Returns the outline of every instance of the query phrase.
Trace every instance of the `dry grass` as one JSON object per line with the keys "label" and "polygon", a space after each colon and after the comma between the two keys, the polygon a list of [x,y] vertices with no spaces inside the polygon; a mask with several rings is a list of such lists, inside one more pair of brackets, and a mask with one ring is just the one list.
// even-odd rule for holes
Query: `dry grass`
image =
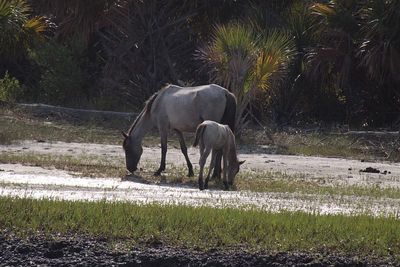
{"label": "dry grass", "polygon": [[[267,132],[250,128],[244,130],[238,142],[239,146],[270,153],[297,155],[339,157],[363,160],[383,160],[400,161],[400,138],[396,135],[373,135],[369,134],[363,135],[354,135],[344,134],[340,131],[322,132],[318,130],[310,131],[299,129],[292,129],[285,131]],[[0,105],[0,144],[8,144],[17,140],[37,140],[96,143],[113,144],[121,144],[122,140],[121,131],[126,131],[132,122],[120,119],[105,121],[82,121],[70,119],[62,119],[62,116],[52,117],[43,116],[39,117],[28,114],[14,107],[5,107]],[[157,131],[153,131],[146,135],[143,145],[150,146],[158,146],[160,141]],[[172,131],[168,145],[178,148],[180,144]],[[186,134],[187,144],[191,144],[193,140],[193,134]]]}
{"label": "dry grass", "polygon": [[246,129],[241,139],[238,143],[241,145],[250,144],[255,147],[260,146],[266,146],[265,151],[271,153],[295,155],[316,156],[338,157],[371,161],[374,160],[381,160],[400,161],[400,139],[398,135],[388,134],[382,134],[376,135],[367,133],[363,135],[361,134],[348,134],[336,131],[327,132],[315,131],[308,131],[299,129],[295,130],[271,132],[267,133],[260,130]]}

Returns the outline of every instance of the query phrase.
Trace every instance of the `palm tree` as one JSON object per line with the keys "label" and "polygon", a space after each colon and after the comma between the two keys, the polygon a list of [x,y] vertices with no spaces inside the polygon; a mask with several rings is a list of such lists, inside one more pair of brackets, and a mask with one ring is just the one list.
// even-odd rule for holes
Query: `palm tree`
{"label": "palm tree", "polygon": [[86,1],[78,0],[35,0],[31,2],[39,12],[46,14],[55,18],[56,26],[57,24],[56,36],[58,39],[64,41],[72,37],[82,40],[87,45],[89,44],[95,32],[99,29],[105,26],[105,24],[110,22],[108,19],[108,14],[110,10],[117,6],[122,7],[126,5],[127,1],[125,0],[84,0]]}
{"label": "palm tree", "polygon": [[368,123],[376,124],[387,123],[398,119],[400,97],[400,2],[395,0],[370,0],[360,9],[360,16],[362,25],[361,30],[361,36],[358,42],[358,49],[357,56],[360,62],[360,65],[366,73],[366,80],[370,81],[364,93],[365,103],[365,108],[368,112]]}
{"label": "palm tree", "polygon": [[370,0],[361,10],[362,25],[361,30],[362,36],[357,55],[360,59],[361,65],[365,67],[370,77],[380,82],[387,80],[392,80],[400,81],[400,2],[395,0]]}
{"label": "palm tree", "polygon": [[46,23],[43,17],[31,17],[31,8],[25,0],[0,0],[0,57],[5,61],[12,62],[19,59],[24,56],[27,50],[32,44],[35,38],[41,37],[46,28]]}
{"label": "palm tree", "polygon": [[269,31],[262,34],[254,32],[242,24],[238,23],[233,23],[228,25],[221,25],[216,27],[212,36],[210,44],[200,49],[198,54],[199,58],[208,64],[211,77],[212,80],[223,85],[235,94],[238,100],[237,119],[236,125],[239,130],[242,128],[247,117],[252,112],[248,108],[257,91],[268,91],[271,87],[276,86],[276,82],[282,79],[285,75],[294,53],[294,44],[289,34],[276,30]]}
{"label": "palm tree", "polygon": [[314,43],[308,51],[306,55],[307,67],[307,72],[312,80],[320,84],[320,88],[327,91],[334,91],[325,94],[330,94],[337,95],[337,99],[342,98],[346,100],[346,112],[347,120],[350,120],[351,112],[353,105],[352,101],[355,99],[352,81],[357,67],[357,61],[354,54],[357,50],[356,42],[359,31],[359,23],[357,19],[358,5],[358,0],[332,0],[325,4],[321,3],[316,3],[310,7],[310,11],[314,18],[314,26],[310,28]]}
{"label": "palm tree", "polygon": [[296,112],[303,108],[304,103],[301,102],[301,97],[307,93],[307,89],[310,88],[309,84],[306,80],[304,75],[305,57],[306,48],[312,45],[311,33],[308,29],[313,25],[313,19],[310,14],[309,9],[311,2],[310,0],[294,0],[290,1],[265,1],[260,5],[268,5],[262,9],[258,4],[251,7],[251,26],[261,32],[268,32],[272,28],[279,29],[291,35],[295,44],[296,50],[289,72],[286,76],[285,81],[280,83],[279,87],[275,87],[268,91],[268,98],[258,102],[262,105],[268,108],[274,122],[286,124],[294,118]]}

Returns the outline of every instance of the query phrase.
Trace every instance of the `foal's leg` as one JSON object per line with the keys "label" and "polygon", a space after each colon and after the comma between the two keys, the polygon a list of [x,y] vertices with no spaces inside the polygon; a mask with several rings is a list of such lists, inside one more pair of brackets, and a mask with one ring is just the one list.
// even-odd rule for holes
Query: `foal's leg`
{"label": "foal's leg", "polygon": [[211,172],[213,169],[215,165],[216,154],[214,148],[212,151],[211,162],[210,160],[210,165],[207,176],[205,180],[204,188],[207,189],[208,189],[208,183],[210,176]]}
{"label": "foal's leg", "polygon": [[222,170],[223,176],[223,183],[226,191],[227,189],[228,191],[229,187],[227,179],[227,171],[228,173],[227,166],[227,156],[225,152],[225,150],[222,157],[223,161],[223,172]]}
{"label": "foal's leg", "polygon": [[166,170],[165,169],[166,161],[167,145],[168,131],[161,131],[160,129],[161,145],[161,160],[159,169],[153,174],[156,176],[160,176],[162,171]]}
{"label": "foal's leg", "polygon": [[187,153],[187,149],[184,138],[182,132],[175,130],[175,131],[177,134],[179,139],[181,150],[186,160],[187,165],[188,169],[188,176],[191,177],[194,175],[193,171],[193,167],[191,163]]}
{"label": "foal's leg", "polygon": [[209,148],[205,148],[202,152],[201,150],[201,154],[199,162],[200,168],[199,177],[198,179],[199,189],[202,190],[204,189],[203,177],[204,167],[205,164],[208,156],[209,156],[211,149]]}
{"label": "foal's leg", "polygon": [[220,179],[221,175],[221,164],[222,154],[222,150],[218,150],[217,152],[216,150],[216,158],[215,162],[214,171],[212,177],[212,178],[216,178]]}

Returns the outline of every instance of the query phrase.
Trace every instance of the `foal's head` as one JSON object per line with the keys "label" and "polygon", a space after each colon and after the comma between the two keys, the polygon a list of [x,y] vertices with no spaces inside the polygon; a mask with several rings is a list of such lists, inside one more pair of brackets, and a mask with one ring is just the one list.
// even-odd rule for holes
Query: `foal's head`
{"label": "foal's head", "polygon": [[233,185],[236,174],[238,173],[240,169],[240,165],[242,165],[245,161],[245,160],[243,161],[237,161],[230,163],[229,167],[228,168],[227,179],[228,177],[228,183],[231,187]]}
{"label": "foal's head", "polygon": [[122,133],[124,137],[123,146],[124,152],[125,150],[126,165],[127,169],[132,173],[137,170],[137,166],[142,154],[143,150],[142,146],[141,146],[140,142],[135,142],[135,140],[132,140],[131,136],[127,135],[126,133]]}

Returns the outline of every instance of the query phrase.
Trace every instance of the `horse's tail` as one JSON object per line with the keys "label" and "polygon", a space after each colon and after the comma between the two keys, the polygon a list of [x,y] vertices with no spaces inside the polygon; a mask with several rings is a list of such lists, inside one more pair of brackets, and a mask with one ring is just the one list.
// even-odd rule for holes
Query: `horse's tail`
{"label": "horse's tail", "polygon": [[235,133],[235,129],[236,111],[236,107],[237,103],[236,98],[233,94],[227,91],[226,95],[225,93],[226,99],[226,104],[223,116],[222,115],[221,123],[229,126],[233,133]]}
{"label": "horse's tail", "polygon": [[204,131],[206,127],[206,125],[205,124],[201,124],[197,127],[195,137],[195,142],[194,140],[193,146],[196,147],[199,143],[199,142],[202,137]]}

